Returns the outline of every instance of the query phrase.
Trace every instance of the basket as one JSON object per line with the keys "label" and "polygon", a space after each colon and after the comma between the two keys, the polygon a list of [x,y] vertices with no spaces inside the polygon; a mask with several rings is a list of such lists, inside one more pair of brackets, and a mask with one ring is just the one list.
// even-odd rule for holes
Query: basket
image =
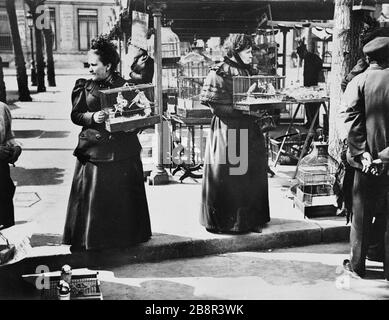
{"label": "basket", "polygon": [[[100,283],[98,279],[98,272],[94,273],[79,275],[72,275],[70,286],[71,290],[70,295],[70,300],[102,300],[103,298],[102,293],[100,289]],[[45,300],[58,300],[57,288],[60,280],[61,280],[61,276],[51,276],[50,279],[50,289],[42,289],[41,298]]]}
{"label": "basket", "polygon": [[[282,151],[278,162],[282,165],[296,165],[298,162],[304,142],[304,135],[300,134],[302,135],[297,135],[301,138],[290,140],[292,139],[287,139],[284,143]],[[275,161],[281,145],[282,141],[282,137],[280,138],[270,138],[270,145],[271,161]]]}
{"label": "basket", "polygon": [[14,257],[15,253],[15,247],[14,245],[10,245],[8,240],[0,231],[0,240],[5,242],[6,243],[0,244],[0,265],[7,263],[9,261]]}

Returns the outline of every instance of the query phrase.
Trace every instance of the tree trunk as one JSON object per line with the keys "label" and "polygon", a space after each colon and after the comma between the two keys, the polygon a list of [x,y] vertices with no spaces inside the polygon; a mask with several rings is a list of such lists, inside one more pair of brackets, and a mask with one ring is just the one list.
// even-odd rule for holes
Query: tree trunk
{"label": "tree trunk", "polygon": [[337,121],[339,108],[341,104],[341,98],[342,94],[341,87],[341,82],[345,75],[349,72],[350,40],[349,34],[351,25],[351,17],[350,0],[335,0],[333,36],[332,61],[330,79],[330,106],[329,129],[329,152],[335,159],[339,160],[342,147],[342,143],[338,126],[342,124]]}
{"label": "tree trunk", "polygon": [[[38,29],[35,26],[35,31],[36,53],[36,58],[37,80],[37,92],[44,92],[46,91],[45,82],[45,65],[43,53],[43,46],[44,44],[42,35],[42,31]],[[34,20],[35,22],[35,17]]]}
{"label": "tree trunk", "polygon": [[6,0],[6,7],[9,19],[12,37],[15,58],[16,74],[18,86],[19,96],[19,101],[32,101],[32,100],[28,86],[28,80],[23,52],[21,42],[18,26],[18,24],[14,0]]}
{"label": "tree trunk", "polygon": [[0,56],[0,102],[2,102],[6,103],[6,89],[4,81],[3,66],[2,62],[2,58]]}
{"label": "tree trunk", "polygon": [[351,11],[350,32],[350,47],[351,49],[349,59],[349,69],[351,70],[356,64],[359,59],[363,56],[362,47],[360,43],[360,34],[362,33],[364,17],[365,14],[364,11]]}
{"label": "tree trunk", "polygon": [[48,83],[50,87],[54,87],[56,86],[55,75],[55,70],[53,54],[53,45],[52,32],[51,28],[49,29],[43,29],[45,40],[46,47],[47,63],[47,75]]}

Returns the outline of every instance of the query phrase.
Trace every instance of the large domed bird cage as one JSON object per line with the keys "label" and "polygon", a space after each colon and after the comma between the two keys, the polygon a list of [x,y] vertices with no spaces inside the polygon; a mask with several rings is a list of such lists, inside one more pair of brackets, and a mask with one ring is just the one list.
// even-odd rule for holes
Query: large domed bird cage
{"label": "large domed bird cage", "polygon": [[[161,39],[162,61],[162,83],[163,103],[163,107],[165,111],[167,108],[167,103],[175,103],[178,92],[179,65],[178,62],[181,58],[180,41],[178,35],[172,31],[170,24],[161,28]],[[149,40],[149,47],[152,47],[154,43],[154,35],[152,35]],[[154,48],[149,48],[149,52],[154,52]]]}
{"label": "large domed bird cage", "polygon": [[[180,73],[178,83],[178,89],[177,109],[180,110],[202,109],[206,108],[200,104],[200,95],[204,80],[209,72],[209,68],[213,63],[212,59],[203,53],[203,47],[197,46],[195,41],[191,52],[182,57],[179,62],[180,68]],[[206,116],[209,113],[205,112]]]}
{"label": "large domed bird cage", "polygon": [[298,184],[294,201],[294,206],[301,210],[304,214],[304,216],[309,218],[313,217],[332,216],[336,214],[336,198],[334,194],[333,187],[335,180],[335,176],[338,165],[337,161],[328,154],[328,143],[316,141],[312,143],[312,151],[301,160],[298,168],[297,175]]}

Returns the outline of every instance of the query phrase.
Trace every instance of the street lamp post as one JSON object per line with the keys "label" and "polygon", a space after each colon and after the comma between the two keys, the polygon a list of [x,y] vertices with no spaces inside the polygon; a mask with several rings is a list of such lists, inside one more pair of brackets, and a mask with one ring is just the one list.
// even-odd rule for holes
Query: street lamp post
{"label": "street lamp post", "polygon": [[31,50],[31,84],[32,86],[36,86],[37,84],[36,74],[35,63],[34,54],[34,50],[33,33],[34,21],[33,17],[31,13],[29,13],[26,18],[27,18],[27,20],[28,26],[30,30]]}

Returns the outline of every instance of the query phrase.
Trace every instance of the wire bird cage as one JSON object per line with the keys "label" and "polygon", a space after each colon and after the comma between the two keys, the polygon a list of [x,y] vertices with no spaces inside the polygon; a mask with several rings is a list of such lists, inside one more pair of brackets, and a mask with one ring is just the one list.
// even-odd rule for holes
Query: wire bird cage
{"label": "wire bird cage", "polygon": [[[336,203],[336,199],[334,195],[333,186],[335,182],[335,176],[338,164],[328,153],[328,144],[321,142],[314,142],[312,151],[300,161],[297,174],[298,185],[295,200],[295,204],[304,212],[305,216],[320,216],[333,215],[336,211],[336,207],[333,205]],[[305,209],[309,207],[309,211]]]}
{"label": "wire bird cage", "polygon": [[179,77],[179,86],[177,104],[177,114],[181,116],[188,117],[211,117],[212,114],[209,108],[201,104],[200,99],[200,95],[204,81],[207,76],[199,76],[195,77]]}
{"label": "wire bird cage", "polygon": [[[100,287],[100,282],[98,278],[98,272],[82,275],[73,275],[71,279],[70,286],[70,300],[103,300],[103,296]],[[46,300],[59,300],[58,291],[58,287],[61,277],[59,276],[50,277],[50,287],[47,289],[43,289],[41,293],[41,299]]]}
{"label": "wire bird cage", "polygon": [[188,77],[206,77],[209,72],[210,67],[213,63],[212,59],[202,51],[202,48],[195,48],[190,52],[184,56],[180,59],[179,63],[181,67],[181,72],[183,76]]}
{"label": "wire bird cage", "polygon": [[154,86],[152,84],[130,85],[127,84],[122,87],[104,90],[100,90],[100,97],[102,108],[107,115],[105,123],[106,130],[110,132],[124,131],[129,131],[140,128],[146,128],[160,122],[160,118],[157,114],[153,101],[153,90]]}
{"label": "wire bird cage", "polygon": [[283,101],[282,89],[284,88],[285,81],[285,77],[283,76],[256,75],[254,76],[241,76],[233,77],[233,100],[234,106],[245,105],[252,105],[269,104]]}

